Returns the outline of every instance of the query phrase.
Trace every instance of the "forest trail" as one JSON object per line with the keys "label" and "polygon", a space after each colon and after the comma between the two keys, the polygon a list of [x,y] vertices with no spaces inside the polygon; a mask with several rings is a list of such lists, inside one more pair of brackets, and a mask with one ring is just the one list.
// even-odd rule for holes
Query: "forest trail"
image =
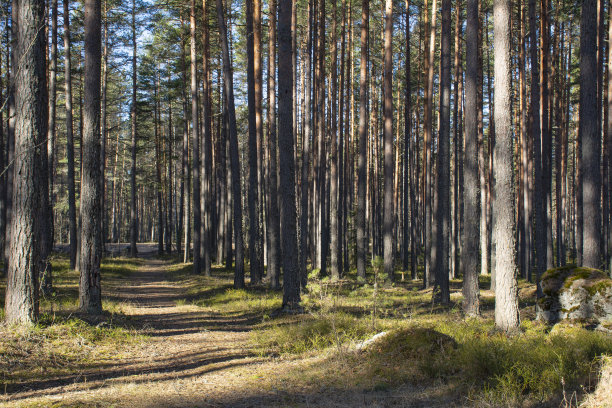
{"label": "forest trail", "polygon": [[[317,389],[297,389],[283,379],[282,374],[299,371],[301,366],[320,363],[325,359],[325,355],[303,358],[274,358],[257,356],[249,344],[250,329],[257,320],[247,312],[230,315],[184,302],[187,288],[184,281],[167,280],[168,261],[149,258],[130,277],[116,280],[105,287],[106,297],[113,297],[125,305],[124,311],[131,326],[147,337],[143,341],[96,360],[90,367],[63,377],[24,384],[23,390],[0,397],[0,404],[7,406],[100,407],[231,407],[286,406],[331,406],[344,407],[367,406],[448,406],[448,399],[432,402],[430,390],[403,389],[392,391],[335,390],[322,385]],[[423,391],[430,397],[423,399]]]}

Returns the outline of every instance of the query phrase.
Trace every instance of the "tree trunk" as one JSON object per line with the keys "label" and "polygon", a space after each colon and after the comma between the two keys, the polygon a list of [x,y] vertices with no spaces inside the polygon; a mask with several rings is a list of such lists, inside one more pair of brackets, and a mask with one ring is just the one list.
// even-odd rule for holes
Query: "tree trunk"
{"label": "tree trunk", "polygon": [[70,268],[75,270],[76,264],[77,242],[77,224],[75,194],[75,175],[74,152],[73,120],[72,115],[72,87],[71,64],[71,48],[70,17],[69,0],[63,0],[64,20],[65,81],[66,121],[67,157],[68,208],[69,220],[69,242]]}
{"label": "tree trunk", "polygon": [[229,137],[231,168],[234,220],[233,224],[235,244],[235,265],[234,288],[244,288],[244,253],[242,233],[242,208],[241,199],[240,168],[238,145],[238,140],[233,85],[233,75],[228,44],[227,28],[224,16],[222,0],[216,0],[219,26],[220,43],[223,57],[224,83],[228,109]]}
{"label": "tree trunk", "polygon": [[304,103],[305,107],[304,120],[304,134],[302,152],[300,202],[299,255],[299,264],[301,285],[305,287],[307,278],[307,272],[306,268],[307,264],[308,242],[309,231],[308,224],[309,195],[310,185],[309,179],[311,139],[312,130],[311,129],[312,107],[311,99],[312,85],[312,65],[311,61],[312,49],[312,31],[313,11],[312,0],[310,0],[308,4],[307,44],[304,57],[305,61],[305,78]]}
{"label": "tree trunk", "polygon": [[442,13],[441,50],[440,119],[437,162],[437,183],[438,195],[436,201],[436,220],[437,224],[436,233],[437,248],[435,269],[436,285],[436,290],[434,290],[434,300],[447,305],[450,301],[449,276],[449,246],[450,224],[450,93],[450,49],[451,27],[451,0],[442,0],[441,15]]}
{"label": "tree trunk", "polygon": [[261,120],[260,112],[257,108],[257,95],[256,87],[260,86],[256,79],[255,54],[260,54],[260,44],[256,50],[254,28],[256,13],[259,17],[259,12],[255,10],[254,1],[260,4],[255,0],[246,0],[246,7],[247,52],[248,112],[248,151],[249,171],[248,194],[249,226],[249,253],[251,284],[258,284],[261,280],[263,273],[262,260],[259,256],[259,249],[261,245],[261,234],[259,222],[258,175],[258,148],[257,144],[259,127],[256,121]]}
{"label": "tree trunk", "polygon": [[212,179],[212,120],[210,75],[209,50],[210,46],[209,41],[208,12],[207,6],[209,0],[203,0],[203,16],[202,39],[204,51],[203,54],[203,76],[202,80],[203,84],[202,104],[203,114],[203,128],[201,144],[200,161],[201,169],[200,192],[201,219],[200,246],[200,258],[205,276],[211,276],[212,229]]}
{"label": "tree trunk", "polygon": [[510,105],[511,95],[511,73],[510,52],[511,48],[510,11],[510,0],[494,0],[494,67],[495,83],[494,102],[496,107],[495,112],[495,127],[496,139],[494,152],[495,156],[493,174],[495,182],[495,210],[497,214],[494,231],[494,238],[496,245],[495,265],[496,287],[495,322],[498,328],[505,331],[516,330],[519,325],[518,290],[516,275],[514,202],[512,180],[513,164],[511,111]]}
{"label": "tree trunk", "polygon": [[198,274],[202,273],[202,268],[200,255],[201,237],[201,225],[200,164],[200,143],[199,112],[197,67],[196,44],[196,27],[195,0],[190,0],[190,69],[191,113],[192,141],[192,166],[193,192],[192,200],[193,212],[193,273]]}
{"label": "tree trunk", "polygon": [[102,311],[100,262],[102,257],[102,248],[101,235],[103,209],[102,204],[102,182],[103,176],[101,172],[100,110],[101,100],[100,96],[101,74],[101,0],[86,0],[84,20],[85,38],[84,49],[85,53],[84,70],[84,123],[82,143],[83,168],[80,211],[82,215],[81,233],[79,301],[79,306],[81,310],[90,314],[98,314]]}
{"label": "tree trunk", "polygon": [[137,186],[136,183],[136,167],[137,145],[137,129],[136,118],[137,114],[136,110],[137,96],[137,53],[136,30],[136,1],[132,0],[132,19],[131,23],[132,39],[132,90],[131,113],[131,168],[130,175],[131,179],[130,214],[130,257],[137,257],[138,223],[138,215],[136,195]]}
{"label": "tree trunk", "polygon": [[541,295],[539,284],[540,276],[544,273],[546,266],[546,213],[543,190],[544,186],[544,180],[542,168],[541,130],[540,115],[540,87],[534,84],[539,84],[539,79],[538,46],[536,28],[536,4],[535,0],[529,0],[530,28],[530,35],[531,51],[530,49],[532,83],[531,90],[530,125],[532,137],[533,149],[534,185],[533,201],[535,225],[534,233],[535,255],[535,270],[536,274],[535,279],[538,286],[538,296]]}
{"label": "tree trunk", "polygon": [[276,15],[277,11],[276,0],[270,0],[269,5],[270,20],[269,21],[269,62],[268,85],[269,108],[268,109],[268,134],[269,156],[269,208],[268,212],[269,226],[268,234],[270,243],[270,247],[268,269],[269,284],[274,289],[280,289],[280,270],[281,266],[280,247],[280,219],[278,203],[278,186],[276,116],[276,22]]}
{"label": "tree trunk", "polygon": [[596,0],[584,0],[582,4],[580,47],[580,119],[579,130],[582,140],[581,163],[582,182],[581,186],[582,202],[583,223],[584,227],[582,248],[583,252],[582,265],[593,268],[599,268],[601,264],[601,253],[600,249],[601,235],[601,217],[600,196],[601,182],[600,163],[601,139],[598,127],[598,118],[597,106],[590,101],[596,100],[597,84],[592,78],[596,78],[597,62],[596,38],[597,28],[597,17]]}
{"label": "tree trunk", "polygon": [[392,0],[385,0],[385,7],[384,53],[384,74],[383,78],[384,106],[383,116],[384,124],[384,219],[384,240],[383,244],[384,258],[384,273],[390,281],[393,281],[394,255],[393,241],[394,219],[393,187],[394,173],[393,138],[393,94],[392,80],[393,62],[392,57],[393,19],[393,5]]}
{"label": "tree trunk", "polygon": [[465,137],[464,169],[463,179],[464,227],[462,249],[461,253],[464,279],[463,284],[463,295],[465,299],[463,306],[464,313],[468,316],[477,316],[479,312],[478,254],[479,231],[478,192],[478,127],[477,123],[478,99],[478,37],[479,26],[478,5],[479,0],[467,0],[466,35],[465,33],[466,51]]}
{"label": "tree trunk", "polygon": [[337,127],[338,117],[337,109],[338,101],[337,60],[337,6],[336,1],[332,1],[332,7],[333,11],[332,16],[331,51],[331,91],[330,95],[331,113],[331,128],[330,175],[330,212],[329,216],[330,230],[330,274],[332,278],[336,280],[340,278],[340,265],[341,259],[339,235],[340,224],[339,219],[340,212],[339,211],[339,174],[338,169],[340,159],[338,153],[338,131]]}
{"label": "tree trunk", "polygon": [[[278,10],[279,73],[279,131],[280,185],[280,201],[282,233],[281,241],[283,254],[295,254],[297,250],[297,244],[295,186],[295,172],[294,153],[292,88],[293,84],[292,69],[293,61],[291,41],[291,20],[292,0],[280,0]],[[283,256],[284,287],[283,308],[289,311],[299,309],[300,295],[300,287],[299,270],[296,257],[292,256]]]}
{"label": "tree trunk", "polygon": [[[45,258],[50,255],[53,249],[54,237],[54,217],[53,213],[54,197],[54,163],[56,127],[56,95],[57,59],[57,40],[58,30],[57,23],[58,9],[57,0],[51,0],[51,54],[49,58],[49,94],[47,144],[47,162],[48,182],[49,200],[48,213],[46,214],[47,222],[47,229],[42,233],[46,234],[44,253]],[[45,296],[52,294],[52,272],[50,268],[50,263],[47,263],[41,277],[41,288]],[[0,143],[3,143],[3,138],[0,130]],[[0,128],[3,127],[1,116],[0,118]],[[0,158],[0,168],[3,168],[2,161]]]}
{"label": "tree trunk", "polygon": [[46,204],[48,199],[46,186],[48,182],[42,163],[47,149],[39,149],[35,147],[46,143],[47,129],[47,111],[46,56],[44,30],[39,30],[45,23],[45,7],[43,1],[25,0],[13,1],[13,21],[15,25],[15,34],[13,54],[19,68],[14,70],[15,132],[15,148],[13,182],[13,211],[9,228],[10,232],[7,288],[6,293],[5,318],[8,323],[31,324],[38,318],[38,278],[41,266],[41,249],[39,241],[41,234],[41,219],[45,214],[40,212],[40,204]]}
{"label": "tree trunk", "polygon": [[367,143],[367,101],[368,97],[367,93],[368,63],[369,54],[368,45],[369,17],[369,0],[362,0],[361,50],[360,75],[360,96],[359,119],[358,172],[357,201],[357,211],[356,215],[357,235],[356,250],[357,273],[360,278],[365,279],[366,275],[367,240],[366,229],[366,165]]}

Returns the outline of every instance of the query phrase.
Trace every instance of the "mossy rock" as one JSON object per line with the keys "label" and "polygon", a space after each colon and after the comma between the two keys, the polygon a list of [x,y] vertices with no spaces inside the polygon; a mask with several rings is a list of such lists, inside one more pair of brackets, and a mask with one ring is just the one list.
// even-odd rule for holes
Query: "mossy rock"
{"label": "mossy rock", "polygon": [[430,328],[424,328],[412,327],[393,331],[373,344],[369,351],[375,354],[386,354],[388,353],[397,354],[400,359],[416,359],[438,354],[448,350],[457,348],[457,342],[451,337],[447,335]]}
{"label": "mossy rock", "polygon": [[543,295],[536,304],[538,318],[550,324],[563,320],[577,320],[594,319],[600,322],[607,322],[612,321],[612,281],[604,272],[594,269],[570,266],[548,270],[540,280]]}

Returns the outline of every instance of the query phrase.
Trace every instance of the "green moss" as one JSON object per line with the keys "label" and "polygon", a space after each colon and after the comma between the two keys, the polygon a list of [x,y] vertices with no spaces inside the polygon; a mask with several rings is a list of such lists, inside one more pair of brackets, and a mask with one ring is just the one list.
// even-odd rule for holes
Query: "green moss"
{"label": "green moss", "polygon": [[588,292],[590,296],[593,296],[599,293],[599,294],[603,296],[606,292],[607,290],[612,289],[612,280],[608,279],[602,279],[590,285],[586,285],[585,288]]}

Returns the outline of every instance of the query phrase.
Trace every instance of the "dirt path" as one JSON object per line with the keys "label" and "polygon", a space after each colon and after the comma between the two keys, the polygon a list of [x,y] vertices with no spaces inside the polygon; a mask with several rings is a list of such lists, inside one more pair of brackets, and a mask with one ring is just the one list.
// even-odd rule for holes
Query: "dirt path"
{"label": "dirt path", "polygon": [[[126,312],[131,320],[148,338],[143,343],[121,350],[106,361],[98,361],[90,368],[66,377],[32,385],[29,390],[2,397],[5,406],[32,406],[141,407],[244,407],[267,406],[335,406],[340,407],[371,406],[437,406],[418,397],[421,390],[405,389],[391,395],[386,392],[365,393],[361,390],[293,390],[284,383],[269,380],[277,375],[324,358],[298,359],[275,359],[258,357],[248,350],[249,332],[254,321],[249,315],[228,316],[192,305],[184,305],[176,301],[185,298],[185,287],[179,283],[168,281],[165,276],[167,262],[149,258],[130,279],[120,280],[117,286],[107,288],[109,294],[126,303]],[[440,405],[448,405],[443,400]]]}

